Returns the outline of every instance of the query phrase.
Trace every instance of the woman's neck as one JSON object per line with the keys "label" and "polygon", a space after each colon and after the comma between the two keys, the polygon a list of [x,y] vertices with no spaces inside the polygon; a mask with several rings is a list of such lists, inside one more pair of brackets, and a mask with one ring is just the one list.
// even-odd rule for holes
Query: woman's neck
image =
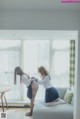
{"label": "woman's neck", "polygon": [[43,75],[42,77],[42,81],[46,76],[48,75]]}

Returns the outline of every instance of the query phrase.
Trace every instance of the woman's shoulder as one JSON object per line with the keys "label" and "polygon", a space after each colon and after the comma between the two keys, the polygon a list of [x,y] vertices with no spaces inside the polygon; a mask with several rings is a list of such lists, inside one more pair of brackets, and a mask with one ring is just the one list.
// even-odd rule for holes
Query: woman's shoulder
{"label": "woman's shoulder", "polygon": [[25,78],[27,77],[23,74],[22,77]]}
{"label": "woman's shoulder", "polygon": [[50,77],[51,76],[47,75],[43,78],[50,80]]}

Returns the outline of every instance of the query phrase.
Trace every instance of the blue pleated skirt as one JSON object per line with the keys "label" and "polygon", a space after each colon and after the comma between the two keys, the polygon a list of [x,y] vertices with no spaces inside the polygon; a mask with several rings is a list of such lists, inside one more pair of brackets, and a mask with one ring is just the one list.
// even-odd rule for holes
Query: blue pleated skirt
{"label": "blue pleated skirt", "polygon": [[31,83],[28,87],[27,93],[27,97],[30,99],[32,99],[32,88]]}
{"label": "blue pleated skirt", "polygon": [[50,87],[52,88],[46,89],[45,96],[45,102],[47,103],[55,101],[58,97],[59,99],[59,95],[57,91],[54,87]]}

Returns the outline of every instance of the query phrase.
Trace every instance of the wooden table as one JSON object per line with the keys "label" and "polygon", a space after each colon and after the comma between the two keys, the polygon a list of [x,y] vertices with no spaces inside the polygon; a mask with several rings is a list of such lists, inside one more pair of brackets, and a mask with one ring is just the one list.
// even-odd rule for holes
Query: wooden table
{"label": "wooden table", "polygon": [[11,90],[11,86],[9,85],[0,85],[0,95],[2,107],[2,111],[4,112],[4,104],[3,99],[5,101],[7,109],[8,107],[8,105],[6,100],[5,93]]}

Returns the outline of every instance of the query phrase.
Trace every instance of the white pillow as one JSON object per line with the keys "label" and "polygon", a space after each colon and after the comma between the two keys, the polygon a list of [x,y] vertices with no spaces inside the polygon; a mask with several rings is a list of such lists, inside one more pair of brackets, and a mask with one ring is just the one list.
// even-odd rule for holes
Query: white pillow
{"label": "white pillow", "polygon": [[64,97],[64,101],[67,103],[71,104],[71,103],[73,96],[73,92],[72,91],[68,89],[66,92],[66,93]]}

